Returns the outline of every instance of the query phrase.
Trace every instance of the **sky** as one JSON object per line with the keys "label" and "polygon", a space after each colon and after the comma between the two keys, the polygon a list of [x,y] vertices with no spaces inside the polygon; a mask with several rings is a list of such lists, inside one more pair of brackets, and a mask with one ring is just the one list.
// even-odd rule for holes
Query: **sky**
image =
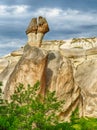
{"label": "sky", "polygon": [[47,20],[49,25],[50,31],[45,35],[44,40],[63,40],[72,38],[85,37],[96,37],[97,35],[97,0],[1,0],[0,3],[0,56],[6,55],[12,51],[16,50],[21,47],[25,45],[27,41],[27,37],[25,33],[25,31],[30,21],[33,17],[44,16]]}

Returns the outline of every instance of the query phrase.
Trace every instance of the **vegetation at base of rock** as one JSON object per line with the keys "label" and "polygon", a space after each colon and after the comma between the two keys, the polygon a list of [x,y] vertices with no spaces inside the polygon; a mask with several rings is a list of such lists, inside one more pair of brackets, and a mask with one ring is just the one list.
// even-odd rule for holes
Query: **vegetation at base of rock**
{"label": "vegetation at base of rock", "polygon": [[56,124],[58,124],[58,115],[55,113],[58,113],[60,110],[62,103],[63,105],[63,100],[62,102],[57,101],[57,99],[55,96],[55,92],[47,92],[45,97],[43,99],[42,96],[38,94],[39,90],[39,82],[38,82],[33,86],[29,85],[28,85],[26,90],[24,86],[24,85],[20,83],[15,92],[11,97],[11,101],[10,102],[6,101],[1,102],[0,107],[0,126],[3,126],[0,128],[7,128],[7,130],[19,130],[17,129],[24,130],[30,130],[33,128],[38,129],[42,129],[42,130],[51,126],[53,126]]}
{"label": "vegetation at base of rock", "polygon": [[[63,106],[64,101],[59,102],[55,96],[55,92],[50,92],[48,91],[44,99],[44,101],[40,94],[39,96],[38,93],[37,95],[39,88],[39,82],[37,82],[34,86],[28,85],[26,90],[24,89],[24,85],[20,83],[16,90],[15,91],[14,95],[11,96],[11,102],[5,101],[1,99],[0,100],[0,130],[97,130],[97,119],[95,118],[81,118],[79,119],[78,113],[78,109],[75,110],[72,114],[70,122],[64,122],[60,123],[58,120],[58,114],[55,113],[58,113],[60,110],[62,104]],[[0,88],[0,98],[2,97],[2,93]],[[1,84],[0,87],[2,84],[1,82]],[[43,100],[40,100],[41,99]]]}
{"label": "vegetation at base of rock", "polygon": [[3,85],[1,80],[0,82],[0,86],[2,86]]}

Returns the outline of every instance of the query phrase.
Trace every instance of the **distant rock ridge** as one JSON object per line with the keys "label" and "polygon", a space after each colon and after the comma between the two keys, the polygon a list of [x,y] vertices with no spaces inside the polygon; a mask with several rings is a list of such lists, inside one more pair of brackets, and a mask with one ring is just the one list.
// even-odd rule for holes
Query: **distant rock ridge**
{"label": "distant rock ridge", "polygon": [[21,82],[25,84],[29,83],[33,85],[38,79],[41,83],[41,88],[39,92],[40,93],[44,96],[45,96],[47,88],[51,91],[56,91],[56,94],[59,100],[63,99],[67,100],[63,106],[62,111],[60,114],[63,119],[67,121],[70,116],[70,115],[74,109],[78,106],[80,111],[80,116],[95,117],[97,117],[97,110],[96,112],[97,104],[97,71],[97,38],[80,38],[78,39],[63,40],[43,41],[40,48],[32,46],[32,47],[27,44],[24,47],[12,52],[8,56],[0,58],[0,79],[3,83],[3,89],[5,93],[4,97],[9,100],[10,100],[10,95],[14,93],[15,88],[18,83]]}

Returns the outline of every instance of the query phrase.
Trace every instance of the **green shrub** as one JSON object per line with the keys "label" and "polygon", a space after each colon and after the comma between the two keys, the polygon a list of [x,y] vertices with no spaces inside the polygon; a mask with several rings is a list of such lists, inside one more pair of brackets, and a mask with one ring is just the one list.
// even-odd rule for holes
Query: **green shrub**
{"label": "green shrub", "polygon": [[[58,121],[58,117],[56,113],[60,112],[60,108],[64,102],[65,101],[61,101],[59,102],[55,96],[55,92],[50,92],[48,91],[44,99],[38,94],[37,93],[39,90],[39,82],[37,82],[34,86],[28,85],[26,91],[23,84],[19,84],[15,92],[11,97],[11,101],[10,103],[6,101],[2,100],[2,91],[0,88],[0,130],[97,130],[97,119],[95,118],[79,118],[78,108],[72,114],[70,122],[65,122],[61,123]],[[2,86],[2,83],[1,84]]]}
{"label": "green shrub", "polygon": [[7,101],[3,101],[0,107],[0,127],[1,125],[3,129],[12,130],[32,130],[32,127],[38,130],[44,130],[51,126],[53,127],[54,126],[57,124],[58,124],[58,116],[56,116],[56,114],[59,110],[63,102],[59,102],[55,96],[55,92],[50,92],[48,91],[44,99],[40,96],[42,95],[38,95],[37,92],[39,89],[39,82],[37,82],[34,86],[28,85],[26,91],[23,84],[20,84],[15,91],[15,92],[11,97],[11,101],[9,104]]}
{"label": "green shrub", "polygon": [[2,86],[3,85],[1,80],[0,82],[0,86]]}
{"label": "green shrub", "polygon": [[97,130],[97,118],[85,118],[87,117],[83,118],[79,118],[79,113],[78,108],[72,113],[71,118],[71,122],[70,122],[72,127],[76,130]]}

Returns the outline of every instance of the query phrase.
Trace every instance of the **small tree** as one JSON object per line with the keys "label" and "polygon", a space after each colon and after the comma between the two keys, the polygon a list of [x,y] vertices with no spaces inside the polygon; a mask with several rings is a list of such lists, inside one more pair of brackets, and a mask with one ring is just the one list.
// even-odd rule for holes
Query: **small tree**
{"label": "small tree", "polygon": [[60,111],[61,105],[63,104],[63,100],[61,103],[61,101],[59,102],[55,96],[55,92],[50,92],[48,91],[43,101],[39,100],[41,99],[41,96],[37,94],[37,92],[39,89],[39,82],[37,82],[34,86],[28,85],[26,90],[25,91],[24,85],[20,83],[19,85],[12,96],[11,97],[11,102],[5,101],[1,99],[0,112],[0,125],[2,130],[32,130],[32,128],[38,130],[48,130],[46,129],[51,127],[49,126],[55,126],[57,123],[58,125],[58,116],[55,114]]}

